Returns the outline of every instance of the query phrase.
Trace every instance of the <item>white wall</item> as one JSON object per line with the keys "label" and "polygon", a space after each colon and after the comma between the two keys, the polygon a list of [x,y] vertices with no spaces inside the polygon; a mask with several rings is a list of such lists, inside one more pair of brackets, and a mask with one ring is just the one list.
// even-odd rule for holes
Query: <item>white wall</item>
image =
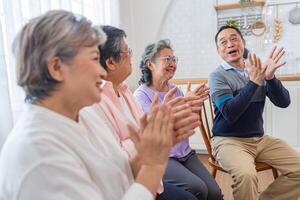
{"label": "white wall", "polygon": [[[214,43],[214,36],[217,30],[217,16],[213,4],[217,1],[189,0],[121,0],[120,11],[121,9],[121,28],[125,29],[129,37],[129,42],[134,51],[133,64],[133,72],[128,81],[131,89],[134,90],[137,86],[140,74],[138,65],[141,54],[146,45],[159,39],[170,38],[176,53],[179,58],[178,68],[175,78],[196,78],[207,77],[210,71],[216,67],[220,61]],[[299,150],[300,146],[299,109],[299,82],[285,83],[290,91],[292,99],[292,105],[287,109],[282,110],[271,106],[272,105],[267,103],[265,117],[265,127],[267,133],[286,140],[294,147]],[[287,51],[286,59],[289,63],[279,72],[284,73],[300,73],[300,25],[292,25],[287,21],[288,13],[295,5],[279,6],[279,15],[283,22],[284,28],[279,45],[284,46]],[[271,7],[263,11],[268,15],[263,19],[267,22],[268,30],[264,37],[259,37],[249,36],[245,38],[249,49],[256,52],[265,59],[273,44],[264,40],[272,38],[274,24],[275,8]],[[200,151],[205,148],[202,142],[200,135],[196,134],[190,140],[192,146]],[[236,9],[217,14],[232,15],[240,14],[242,10]],[[218,3],[227,3],[238,2],[238,0],[218,0]],[[273,0],[268,3],[281,2],[287,2],[287,0]],[[261,12],[261,7],[255,10]]]}
{"label": "white wall", "polygon": [[128,40],[129,44],[133,50],[133,70],[132,74],[127,81],[131,89],[135,89],[138,85],[138,81],[140,77],[139,62],[143,49],[150,43],[156,41],[157,34],[160,28],[160,26],[171,1],[169,0],[120,0],[120,27],[124,29],[128,36]]}
{"label": "white wall", "polygon": [[217,29],[216,24],[216,13],[213,7],[215,0],[204,1],[194,0],[154,0],[150,1],[146,0],[120,0],[120,27],[124,29],[128,35],[128,40],[131,47],[134,51],[133,60],[133,74],[128,78],[127,82],[132,90],[136,88],[140,76],[139,63],[142,52],[147,45],[160,39],[170,38],[176,53],[179,58],[179,63],[176,78],[199,77],[205,77],[216,65],[220,61],[215,49],[213,40],[213,36]]}
{"label": "white wall", "polygon": [[[151,0],[121,0],[120,11],[121,20],[120,25],[127,31],[129,38],[129,42],[134,51],[133,62],[133,72],[127,81],[131,89],[135,89],[140,76],[139,63],[141,54],[146,45],[159,39],[170,38],[176,53],[179,58],[178,69],[175,78],[198,78],[205,77],[217,66],[220,61],[214,43],[214,36],[217,30],[217,14],[213,6],[217,0],[209,0],[205,1],[199,0]],[[284,24],[284,30],[279,45],[284,46],[287,51],[286,59],[289,63],[278,72],[282,74],[295,73],[300,73],[300,25],[292,25],[287,21],[288,13],[295,5],[279,6],[279,15]],[[272,36],[275,12],[275,7],[271,7],[264,11],[269,14],[265,18],[268,28],[268,32],[262,37],[249,36],[245,38],[249,49],[256,52],[264,59],[274,44],[265,41]],[[242,13],[240,9],[218,12],[219,15],[234,15]],[[238,0],[218,0],[218,4],[238,2]],[[288,2],[284,0],[273,0],[269,2]],[[261,8],[257,8],[255,12],[261,12]]]}
{"label": "white wall", "polygon": [[209,74],[220,62],[219,56],[217,54],[214,38],[217,28],[216,12],[213,6],[213,1],[188,0],[188,1],[177,0],[172,2],[169,7],[157,36],[158,39],[169,38],[172,42],[175,53],[179,58],[176,75],[175,78],[206,78]]}

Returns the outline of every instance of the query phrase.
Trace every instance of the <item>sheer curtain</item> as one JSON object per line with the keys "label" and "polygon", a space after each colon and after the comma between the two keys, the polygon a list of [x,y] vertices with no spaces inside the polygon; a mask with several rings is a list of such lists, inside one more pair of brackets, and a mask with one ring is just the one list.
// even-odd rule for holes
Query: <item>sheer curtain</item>
{"label": "sheer curtain", "polygon": [[11,52],[12,41],[17,33],[28,20],[41,14],[49,10],[56,9],[65,9],[85,16],[95,24],[111,24],[117,26],[119,25],[119,8],[118,0],[0,0],[0,150],[8,134],[17,120],[22,111],[24,102],[24,93],[21,88],[17,86],[15,74],[16,74],[14,57]]}

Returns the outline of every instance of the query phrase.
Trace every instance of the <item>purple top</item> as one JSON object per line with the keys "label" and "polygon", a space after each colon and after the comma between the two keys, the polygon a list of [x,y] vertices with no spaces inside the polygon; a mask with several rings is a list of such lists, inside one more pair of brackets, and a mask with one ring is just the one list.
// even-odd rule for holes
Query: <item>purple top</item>
{"label": "purple top", "polygon": [[[142,86],[138,87],[134,93],[134,95],[136,99],[140,104],[144,111],[144,112],[148,113],[150,112],[151,104],[155,94],[158,93],[159,95],[159,103],[163,102],[164,97],[166,94],[166,92],[160,92],[156,91],[145,85],[140,85]],[[180,142],[173,147],[169,156],[170,157],[182,158],[183,157],[187,155],[191,152],[191,146],[190,148],[188,139],[185,139]],[[184,94],[178,89],[176,93],[175,92],[175,97],[180,96],[184,96]],[[173,89],[174,85],[168,85],[169,89]]]}

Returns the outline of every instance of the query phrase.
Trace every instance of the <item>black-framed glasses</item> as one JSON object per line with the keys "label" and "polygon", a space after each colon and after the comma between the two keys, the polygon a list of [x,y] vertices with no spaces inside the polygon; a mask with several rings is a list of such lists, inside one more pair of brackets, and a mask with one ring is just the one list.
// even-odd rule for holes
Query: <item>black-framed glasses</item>
{"label": "black-framed glasses", "polygon": [[177,64],[178,62],[178,57],[174,56],[167,56],[163,57],[159,57],[155,59],[163,60],[166,64],[170,64],[174,63]]}
{"label": "black-framed glasses", "polygon": [[118,53],[126,53],[130,56],[134,55],[133,54],[133,52],[131,48],[127,48],[129,49],[126,51],[121,51]]}

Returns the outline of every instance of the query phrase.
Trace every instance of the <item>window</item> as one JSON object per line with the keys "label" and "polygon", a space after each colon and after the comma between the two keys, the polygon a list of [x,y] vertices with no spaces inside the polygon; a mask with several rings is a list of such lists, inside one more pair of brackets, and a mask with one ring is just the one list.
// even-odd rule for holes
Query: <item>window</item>
{"label": "window", "polygon": [[65,9],[85,16],[95,24],[111,24],[118,26],[118,0],[0,0],[0,104],[1,108],[0,117],[0,149],[7,135],[23,109],[24,93],[21,88],[17,86],[15,74],[15,64],[11,49],[13,40],[17,33],[28,20],[52,9]]}

